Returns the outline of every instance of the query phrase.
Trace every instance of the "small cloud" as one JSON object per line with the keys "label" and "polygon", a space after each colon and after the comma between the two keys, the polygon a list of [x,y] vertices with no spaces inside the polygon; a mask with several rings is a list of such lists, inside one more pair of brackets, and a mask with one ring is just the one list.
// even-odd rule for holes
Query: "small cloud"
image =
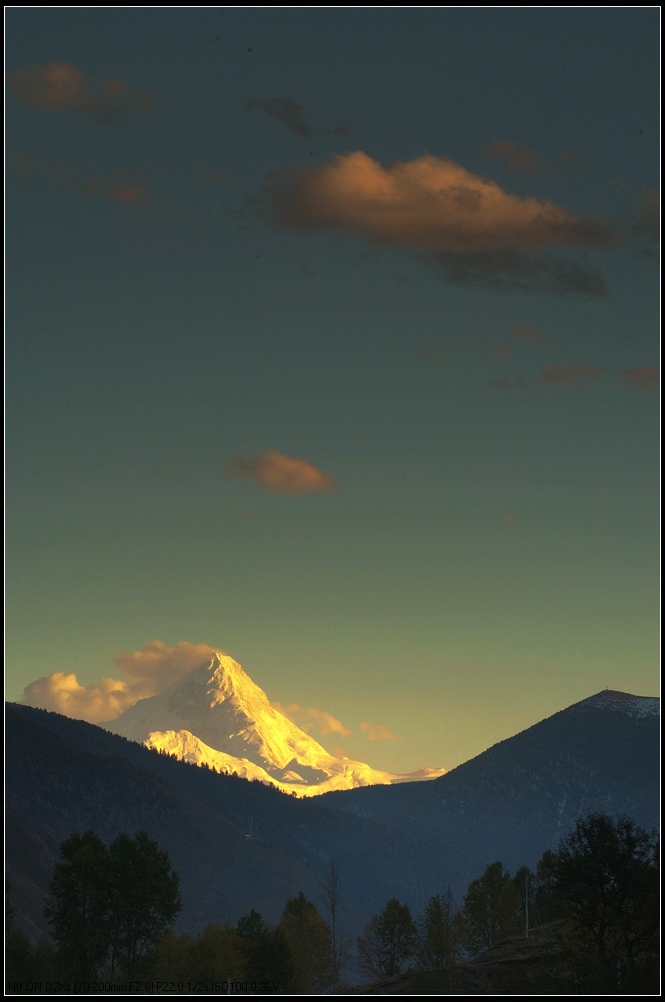
{"label": "small cloud", "polygon": [[512,355],[512,347],[507,341],[497,341],[489,344],[489,348],[490,352],[502,359],[506,360]]}
{"label": "small cloud", "polygon": [[368,740],[372,741],[383,740],[397,740],[397,735],[393,734],[385,725],[376,725],[369,722],[364,722],[360,724],[361,730]]}
{"label": "small cloud", "polygon": [[330,714],[316,708],[305,708],[296,703],[285,706],[273,700],[272,705],[280,713],[308,734],[313,730],[323,736],[334,734],[338,734],[342,736],[348,736],[353,732]]}
{"label": "small cloud", "polygon": [[[586,364],[577,366],[569,365],[560,366],[555,364],[550,364],[534,379],[528,379],[519,374],[510,377],[492,381],[489,385],[497,389],[508,391],[519,391],[536,386],[549,386],[557,384],[561,384],[576,391],[594,381],[598,380],[610,371],[608,367],[602,367]],[[646,383],[652,380],[652,376],[628,376],[625,372],[622,377],[623,384],[636,386],[641,379]],[[635,367],[639,369],[651,367]],[[629,374],[634,371],[628,370]]]}
{"label": "small cloud", "polygon": [[133,91],[122,81],[90,77],[70,64],[51,62],[21,68],[7,75],[9,84],[23,103],[34,109],[52,112],[69,111],[87,114],[99,121],[113,122],[118,116],[146,112],[154,106],[154,97],[144,87]]}
{"label": "small cloud", "polygon": [[95,178],[77,188],[76,193],[82,195],[98,195],[107,200],[133,204],[146,204],[151,200],[144,182],[125,178]]}
{"label": "small cloud", "polygon": [[538,333],[536,329],[528,325],[522,325],[512,328],[511,333],[522,341],[536,346],[542,349],[546,348],[546,340]]}
{"label": "small cloud", "polygon": [[578,216],[552,202],[508,194],[495,182],[469,172],[454,161],[425,154],[409,162],[397,162],[385,168],[361,151],[336,156],[327,164],[296,168],[273,179],[268,192],[277,221],[287,228],[303,233],[331,228],[366,237],[378,244],[423,248],[466,255],[504,251],[508,248],[535,249],[550,245],[574,247],[613,247],[621,241],[617,231],[605,220]]}
{"label": "small cloud", "polygon": [[239,507],[235,507],[234,509],[234,513],[241,517],[246,517],[249,513],[245,510]]}
{"label": "small cloud", "polygon": [[517,526],[521,523],[521,517],[517,514],[504,514],[501,518],[501,523],[502,527],[508,529],[513,528]]}
{"label": "small cloud", "polygon": [[558,366],[553,364],[546,367],[539,376],[539,382],[543,385],[549,385],[560,383],[573,390],[577,390],[591,380],[596,380],[609,371],[607,367],[602,367],[586,364],[578,366]]}
{"label": "small cloud", "polygon": [[484,151],[486,156],[496,158],[500,160],[504,169],[512,173],[538,173],[551,176],[555,171],[554,165],[548,159],[520,144],[506,140],[493,140]]}
{"label": "small cloud", "polygon": [[289,98],[275,98],[267,100],[249,100],[245,102],[244,107],[247,111],[259,110],[281,122],[288,131],[302,139],[310,139],[317,134],[332,135],[342,137],[348,136],[352,130],[347,126],[341,124],[330,130],[311,127],[305,120],[302,107]]}
{"label": "small cloud", "polygon": [[183,641],[170,648],[160,641],[147,642],[140,651],[121,653],[113,662],[128,677],[119,679],[106,677],[88,686],[81,685],[74,673],[56,672],[33,681],[25,688],[22,699],[25,703],[93,723],[115,719],[140,700],[157,694],[212,657],[219,649],[203,644],[195,645]]}
{"label": "small cloud", "polygon": [[551,255],[536,255],[524,253],[510,248],[495,252],[463,253],[444,251],[418,258],[421,262],[430,266],[454,284],[497,291],[545,292],[560,295],[580,295],[595,298],[604,298],[609,294],[602,274],[597,269],[575,261],[570,261]]}
{"label": "small cloud", "polygon": [[657,389],[659,384],[659,372],[654,368],[647,365],[637,365],[628,369],[621,373],[619,378],[620,382],[624,387],[647,391]]}
{"label": "small cloud", "polygon": [[304,459],[288,456],[276,450],[269,450],[255,457],[234,457],[227,465],[222,477],[239,477],[251,480],[260,486],[275,493],[293,496],[303,496],[315,491],[332,494],[339,486],[333,477],[325,473]]}

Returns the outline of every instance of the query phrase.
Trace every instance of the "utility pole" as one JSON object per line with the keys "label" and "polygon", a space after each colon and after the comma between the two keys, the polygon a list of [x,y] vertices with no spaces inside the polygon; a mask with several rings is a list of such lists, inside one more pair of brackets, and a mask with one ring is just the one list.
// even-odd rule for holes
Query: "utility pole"
{"label": "utility pole", "polygon": [[527,869],[526,873],[525,884],[525,904],[526,926],[526,940],[529,936],[529,873]]}

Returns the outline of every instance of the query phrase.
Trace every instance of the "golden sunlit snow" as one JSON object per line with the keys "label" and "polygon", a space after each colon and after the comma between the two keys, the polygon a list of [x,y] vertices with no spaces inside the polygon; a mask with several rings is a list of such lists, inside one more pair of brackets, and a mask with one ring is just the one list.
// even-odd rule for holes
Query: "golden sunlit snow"
{"label": "golden sunlit snow", "polygon": [[266,695],[231,657],[216,652],[210,660],[158,695],[142,700],[117,719],[104,725],[109,730],[186,761],[273,785],[282,790],[302,796],[313,796],[330,791],[373,785],[432,779],[445,773],[445,769],[422,769],[404,776],[373,769],[364,763],[330,755],[322,746],[271,705]]}

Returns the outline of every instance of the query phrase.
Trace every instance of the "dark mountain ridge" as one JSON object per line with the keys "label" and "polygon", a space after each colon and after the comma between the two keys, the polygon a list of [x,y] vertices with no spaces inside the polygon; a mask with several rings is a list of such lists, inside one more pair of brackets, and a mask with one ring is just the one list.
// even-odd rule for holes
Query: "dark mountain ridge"
{"label": "dark mountain ridge", "polygon": [[649,830],[659,823],[659,699],[606,690],[565,709],[490,748],[445,775],[426,784],[406,784],[398,788],[371,787],[325,794],[321,799],[332,809],[351,812],[395,829],[442,837],[448,842],[461,843],[488,862],[499,858],[509,867],[534,863],[546,848],[554,848],[580,815],[596,809],[612,815],[626,813]]}
{"label": "dark mountain ridge", "polygon": [[[275,922],[286,899],[301,890],[322,906],[321,880],[330,857],[338,862],[346,895],[344,926],[351,935],[393,895],[420,911],[430,895],[451,886],[458,899],[487,863],[499,859],[511,869],[525,863],[533,866],[545,849],[554,847],[579,815],[591,810],[628,814],[648,829],[657,824],[659,795],[659,733],[658,700],[606,692],[577,704],[496,745],[442,777],[426,782],[363,788],[299,800],[260,783],[223,775],[165,756],[85,722],[17,704],[7,704],[6,804],[35,837],[53,847],[74,831],[92,827],[107,841],[120,832],[144,828],[168,851],[182,881],[186,906],[180,926],[194,932],[207,921],[233,921],[253,907]],[[35,884],[29,858],[15,864],[22,878]]]}

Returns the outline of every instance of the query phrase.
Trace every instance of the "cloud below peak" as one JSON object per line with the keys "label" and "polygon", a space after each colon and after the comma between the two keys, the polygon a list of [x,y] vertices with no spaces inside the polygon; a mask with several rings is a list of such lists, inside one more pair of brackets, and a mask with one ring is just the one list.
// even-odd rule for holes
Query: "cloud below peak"
{"label": "cloud below peak", "polygon": [[394,734],[384,725],[377,725],[366,721],[361,723],[361,730],[367,739],[371,741],[384,740],[397,740],[398,736]]}
{"label": "cloud below peak", "polygon": [[158,639],[147,643],[139,651],[123,652],[114,659],[114,664],[124,672],[125,678],[105,677],[87,686],[81,685],[75,673],[55,672],[31,682],[23,691],[23,703],[94,723],[115,719],[140,700],[158,694],[210,658],[220,648],[212,648],[205,644],[193,644],[183,641],[170,648]]}
{"label": "cloud below peak", "polygon": [[352,731],[344,726],[343,723],[325,711],[313,707],[305,708],[296,703],[285,706],[278,702],[271,700],[271,705],[280,713],[308,734],[314,729],[322,736],[337,734],[344,736],[350,736]]}

